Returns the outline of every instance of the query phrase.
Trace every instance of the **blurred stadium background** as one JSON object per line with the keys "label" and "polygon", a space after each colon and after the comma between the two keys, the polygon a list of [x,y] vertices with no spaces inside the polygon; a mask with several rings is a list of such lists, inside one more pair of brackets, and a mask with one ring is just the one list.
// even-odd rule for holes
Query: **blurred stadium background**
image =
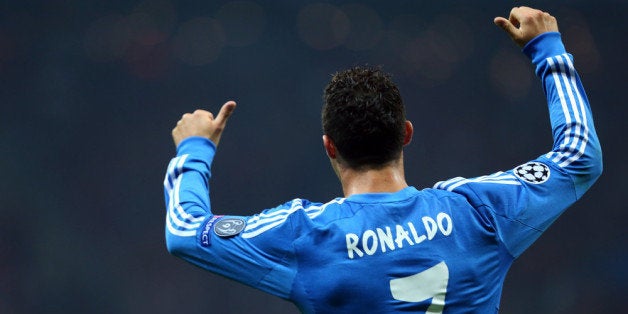
{"label": "blurred stadium background", "polygon": [[529,62],[492,21],[494,16],[507,14],[513,5],[537,6],[557,16],[569,52],[573,53],[592,105],[605,155],[605,173],[597,185],[577,204],[570,209],[514,265],[505,284],[501,313],[621,313],[628,305],[625,295],[628,288],[625,191],[626,115],[626,27],[627,4],[625,0],[489,1],[165,1],[25,1],[0,1],[0,164],[4,172],[0,185],[0,313],[297,313],[291,304],[195,268],[167,254],[163,241],[164,212],[162,182],[166,164],[174,153],[169,133],[181,114],[199,107],[216,110],[225,100],[234,99],[240,104],[231,120],[214,164],[212,184],[213,207],[220,213],[251,214],[298,196],[323,202],[342,193],[322,149],[319,117],[322,91],[332,72],[354,65],[381,65],[398,83],[416,129],[415,140],[406,151],[407,181],[420,188],[454,176],[475,176],[509,168],[545,152],[552,143],[543,94]]}

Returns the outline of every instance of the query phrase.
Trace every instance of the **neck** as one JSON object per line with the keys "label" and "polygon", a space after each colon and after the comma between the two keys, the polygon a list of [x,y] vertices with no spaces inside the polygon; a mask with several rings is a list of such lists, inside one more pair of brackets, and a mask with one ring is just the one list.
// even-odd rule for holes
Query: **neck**
{"label": "neck", "polygon": [[392,193],[408,187],[405,179],[403,163],[403,158],[400,159],[380,169],[375,169],[357,170],[339,166],[337,169],[337,173],[341,182],[345,197],[355,194],[374,193]]}

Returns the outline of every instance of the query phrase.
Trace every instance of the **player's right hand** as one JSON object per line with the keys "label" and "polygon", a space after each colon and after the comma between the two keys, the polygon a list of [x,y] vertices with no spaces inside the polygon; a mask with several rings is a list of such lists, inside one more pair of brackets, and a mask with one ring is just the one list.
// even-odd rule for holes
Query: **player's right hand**
{"label": "player's right hand", "polygon": [[189,137],[196,136],[204,137],[209,139],[217,146],[220,140],[221,135],[226,125],[228,119],[235,109],[236,105],[235,101],[229,101],[224,104],[215,118],[211,112],[204,110],[197,109],[192,113],[185,113],[177,123],[176,127],[172,131],[172,136],[176,148],[180,142]]}
{"label": "player's right hand", "polygon": [[511,11],[508,19],[501,17],[497,17],[493,20],[495,24],[503,29],[512,39],[516,43],[521,47],[525,46],[530,40],[543,33],[548,32],[558,32],[558,27],[556,18],[547,13],[540,10],[522,6],[513,8]]}

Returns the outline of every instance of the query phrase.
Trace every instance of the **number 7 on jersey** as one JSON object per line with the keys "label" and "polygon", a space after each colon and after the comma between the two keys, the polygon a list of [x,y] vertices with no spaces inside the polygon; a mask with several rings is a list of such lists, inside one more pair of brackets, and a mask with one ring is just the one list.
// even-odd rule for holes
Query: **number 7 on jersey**
{"label": "number 7 on jersey", "polygon": [[425,314],[435,314],[442,313],[445,303],[445,299],[449,276],[449,271],[447,266],[444,261],[419,273],[406,277],[394,279],[390,280],[390,289],[394,299],[406,302],[420,302],[431,298],[432,302]]}

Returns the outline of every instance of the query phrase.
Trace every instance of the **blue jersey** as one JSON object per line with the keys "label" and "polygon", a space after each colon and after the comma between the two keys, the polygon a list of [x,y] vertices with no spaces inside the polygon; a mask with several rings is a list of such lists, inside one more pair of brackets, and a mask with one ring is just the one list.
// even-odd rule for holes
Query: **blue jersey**
{"label": "blue jersey", "polygon": [[495,313],[498,309],[502,287],[506,274],[514,259],[533,243],[564,210],[582,196],[602,172],[601,153],[587,98],[572,63],[572,56],[566,53],[558,33],[545,33],[532,40],[524,49],[536,67],[547,97],[554,142],[552,150],[542,156],[506,171],[470,179],[457,178],[437,183],[434,187],[421,190],[409,187],[395,193],[358,194],[321,203],[295,199],[252,216],[221,216],[213,213],[209,196],[210,167],[215,151],[215,145],[207,139],[195,137],[180,142],[177,156],[170,162],[164,183],[167,210],[166,225],[166,241],[170,252],[200,267],[294,302],[301,311],[307,313],[387,313],[402,312],[425,313]]}

